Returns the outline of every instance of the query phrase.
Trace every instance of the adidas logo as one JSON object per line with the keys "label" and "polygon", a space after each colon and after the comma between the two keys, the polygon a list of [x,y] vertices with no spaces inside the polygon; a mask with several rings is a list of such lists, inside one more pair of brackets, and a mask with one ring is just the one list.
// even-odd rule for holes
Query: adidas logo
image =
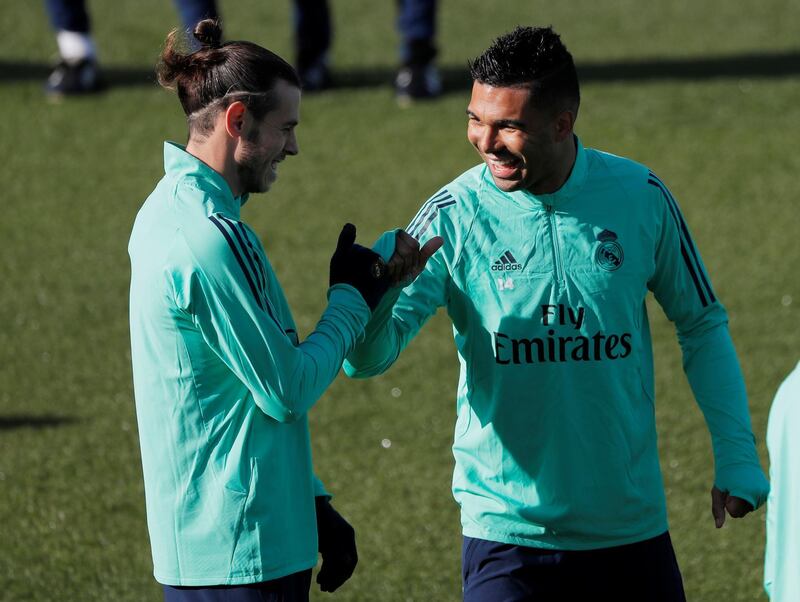
{"label": "adidas logo", "polygon": [[519,264],[511,252],[507,250],[501,257],[492,264],[491,269],[493,271],[515,271],[522,270],[522,265]]}

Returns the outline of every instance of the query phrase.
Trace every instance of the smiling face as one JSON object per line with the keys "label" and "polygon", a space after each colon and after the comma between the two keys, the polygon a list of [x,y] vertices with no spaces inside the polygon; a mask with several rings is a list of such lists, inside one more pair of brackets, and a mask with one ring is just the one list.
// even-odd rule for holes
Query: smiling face
{"label": "smiling face", "polygon": [[571,155],[573,115],[565,111],[555,115],[549,115],[533,106],[529,87],[495,87],[475,81],[467,114],[469,118],[467,136],[488,167],[495,183],[502,190],[508,192],[525,189],[539,195],[556,191],[566,180],[574,160],[574,149]]}
{"label": "smiling face", "polygon": [[296,155],[299,151],[295,134],[295,128],[299,122],[300,89],[280,79],[276,84],[273,91],[277,98],[277,106],[266,114],[260,121],[249,119],[234,155],[241,193],[255,193],[266,192],[277,178],[277,165],[288,155]]}

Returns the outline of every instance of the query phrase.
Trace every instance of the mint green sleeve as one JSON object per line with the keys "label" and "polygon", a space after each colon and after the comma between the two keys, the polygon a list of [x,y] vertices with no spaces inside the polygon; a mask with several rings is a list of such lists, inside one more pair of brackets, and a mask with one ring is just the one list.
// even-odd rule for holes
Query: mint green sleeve
{"label": "mint green sleeve", "polygon": [[209,346],[250,391],[258,407],[266,414],[280,422],[291,422],[305,414],[335,378],[345,356],[349,352],[370,316],[369,308],[357,290],[348,285],[335,285],[328,290],[328,304],[313,332],[298,345],[286,334],[276,318],[270,300],[259,299],[246,280],[242,267],[223,238],[209,227],[204,236],[185,241],[192,259],[191,266],[173,276],[176,304],[186,313]]}
{"label": "mint green sleeve", "polygon": [[[429,259],[423,272],[410,284],[403,288],[398,287],[389,291],[378,305],[365,329],[364,336],[347,356],[343,366],[346,374],[354,378],[364,378],[384,373],[394,362],[400,353],[439,307],[445,305],[448,276],[446,261],[447,250],[443,247]],[[395,231],[389,231],[379,238],[373,249],[388,261],[394,251]],[[428,239],[441,233],[438,220],[419,243],[424,244]],[[445,235],[445,248],[449,238]]]}
{"label": "mint green sleeve", "polygon": [[651,187],[655,193],[654,206],[659,208],[660,234],[657,241],[654,272],[648,284],[670,321],[675,324],[683,359],[683,366],[695,398],[703,414],[711,435],[715,466],[715,485],[721,490],[746,500],[756,508],[766,502],[769,486],[759,461],[752,430],[744,381],[729,330],[726,311],[714,294],[710,281],[675,200],[666,188]]}
{"label": "mint green sleeve", "polygon": [[796,478],[800,467],[800,439],[798,435],[800,428],[800,362],[780,386],[773,400],[769,413],[766,439],[769,453],[771,486],[766,507],[766,533],[764,575],[764,589],[773,601],[800,601],[800,573],[797,569],[800,564],[800,539],[796,536],[800,530],[800,481]]}
{"label": "mint green sleeve", "polygon": [[323,497],[332,498],[333,496],[325,489],[324,485],[320,479],[314,473],[313,478],[313,485],[314,497]]}

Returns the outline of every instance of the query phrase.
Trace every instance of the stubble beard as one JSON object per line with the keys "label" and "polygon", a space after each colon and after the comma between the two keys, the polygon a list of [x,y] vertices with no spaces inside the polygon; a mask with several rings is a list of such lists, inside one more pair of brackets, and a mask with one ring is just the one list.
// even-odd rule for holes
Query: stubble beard
{"label": "stubble beard", "polygon": [[253,150],[255,145],[248,141],[241,149],[241,155],[237,163],[237,170],[239,179],[243,193],[262,193],[268,191],[272,183],[267,176],[267,171],[269,166],[259,154]]}

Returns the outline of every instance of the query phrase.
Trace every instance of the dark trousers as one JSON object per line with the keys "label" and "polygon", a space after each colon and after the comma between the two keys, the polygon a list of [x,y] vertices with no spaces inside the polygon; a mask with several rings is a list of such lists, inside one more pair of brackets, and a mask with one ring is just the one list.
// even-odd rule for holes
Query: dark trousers
{"label": "dark trousers", "polygon": [[435,25],[437,6],[437,0],[397,0],[398,8],[397,28],[402,38],[400,53],[401,62],[405,64],[426,64],[436,56],[436,50],[434,42],[436,30]]}
{"label": "dark trousers", "polygon": [[[293,7],[295,38],[296,66],[302,71],[309,68],[327,52],[331,44],[332,34],[329,6],[327,0],[293,0]],[[218,14],[216,0],[174,0],[176,6],[186,29],[193,30],[196,23],[205,18],[217,18]]]}
{"label": "dark trousers", "polygon": [[277,579],[265,582],[235,586],[180,587],[163,585],[165,602],[308,602],[312,570],[308,570],[296,573]]}
{"label": "dark trousers", "polygon": [[295,58],[297,70],[302,73],[321,60],[330,48],[332,40],[332,29],[329,5],[327,0],[294,0],[293,7],[295,34]]}
{"label": "dark trousers", "polygon": [[205,19],[210,18],[216,19],[219,16],[217,10],[215,0],[173,0],[185,28],[191,32],[197,23]]}
{"label": "dark trousers", "polygon": [[587,551],[548,550],[500,543],[464,537],[462,552],[462,572],[465,602],[558,602],[562,601],[611,600],[618,602],[686,602],[682,580],[668,532],[654,538],[627,545]]}
{"label": "dark trousers", "polygon": [[90,33],[90,21],[86,9],[84,0],[46,0],[46,8],[53,28],[57,31],[63,30],[82,33]]}
{"label": "dark trousers", "polygon": [[[328,0],[293,0],[293,8],[295,35],[296,65],[301,72],[311,66],[329,50],[332,40],[332,31],[330,11]],[[408,63],[418,51],[421,41],[427,41],[431,47],[435,33],[435,21],[437,0],[397,0],[399,15],[397,25],[403,41],[401,48],[401,60]],[[202,19],[217,16],[216,0],[174,0],[185,27],[191,30]]]}

